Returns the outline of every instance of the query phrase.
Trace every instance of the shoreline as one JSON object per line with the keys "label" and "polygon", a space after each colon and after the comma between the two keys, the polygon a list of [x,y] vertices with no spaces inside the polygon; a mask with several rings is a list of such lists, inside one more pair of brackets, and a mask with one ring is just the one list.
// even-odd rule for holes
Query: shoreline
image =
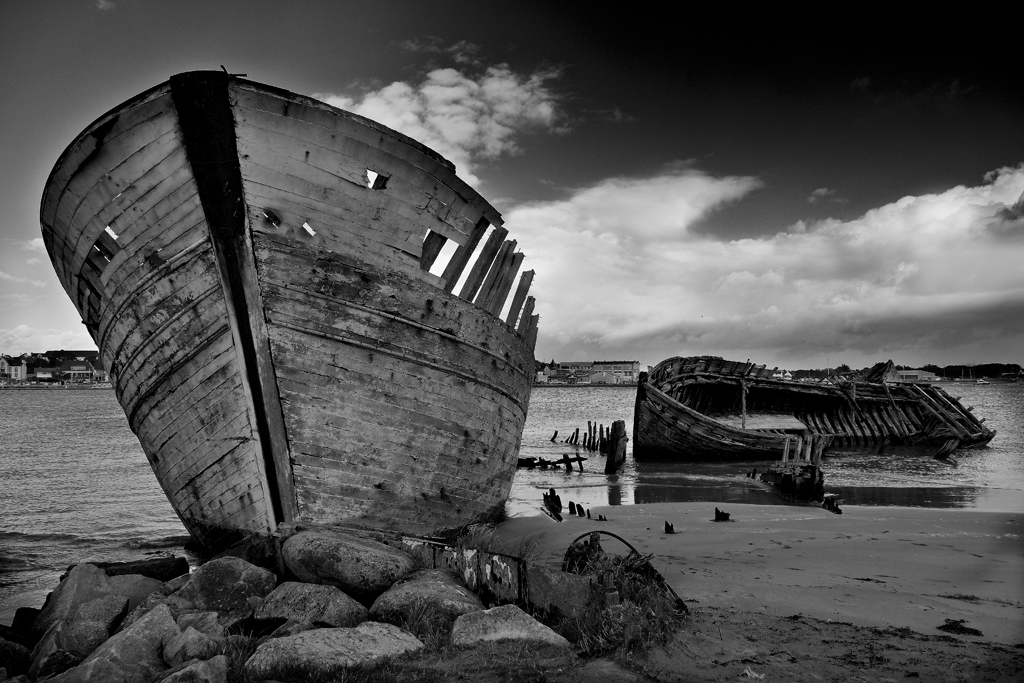
{"label": "shoreline", "polygon": [[[547,517],[513,517],[498,526],[496,536],[514,547],[519,542],[537,543],[538,560],[557,567],[568,544],[581,534],[600,530],[618,534],[644,554],[653,554],[653,564],[682,598],[703,607],[787,617],[794,615],[873,628],[905,628],[936,636],[946,619],[966,619],[966,625],[984,633],[977,639],[1013,646],[1024,641],[1024,513],[947,509],[844,506],[842,516],[819,508],[703,502],[698,503],[661,503],[591,508],[593,519],[568,517],[560,524]],[[627,552],[622,544],[602,535],[602,542],[608,552]],[[714,523],[715,506],[731,513],[731,522]],[[674,523],[676,534],[665,534],[664,522]],[[596,522],[597,514],[608,516],[609,522]]]}

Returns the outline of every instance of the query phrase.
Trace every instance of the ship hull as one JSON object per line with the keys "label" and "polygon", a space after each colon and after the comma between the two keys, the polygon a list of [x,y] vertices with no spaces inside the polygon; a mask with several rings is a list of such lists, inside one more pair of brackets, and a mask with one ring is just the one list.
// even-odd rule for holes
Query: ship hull
{"label": "ship hull", "polygon": [[634,423],[634,457],[640,459],[705,460],[756,460],[797,459],[814,461],[830,446],[876,446],[884,444],[943,445],[954,439],[959,449],[985,446],[995,435],[968,409],[937,387],[913,384],[888,384],[876,381],[850,381],[839,385],[811,384],[773,379],[765,366],[706,356],[668,359],[643,375],[638,385]]}
{"label": "ship hull", "polygon": [[[501,514],[511,483],[529,400],[537,322],[525,275],[511,301],[507,301],[522,255],[514,253],[498,215],[438,154],[382,126],[301,96],[211,71],[177,76],[102,116],[69,146],[50,175],[41,210],[42,234],[56,272],[96,342],[121,404],[169,500],[189,531],[207,548],[218,549],[249,535],[266,535],[284,521],[360,524],[425,535]],[[429,273],[442,246],[451,239],[458,246],[441,276]]]}

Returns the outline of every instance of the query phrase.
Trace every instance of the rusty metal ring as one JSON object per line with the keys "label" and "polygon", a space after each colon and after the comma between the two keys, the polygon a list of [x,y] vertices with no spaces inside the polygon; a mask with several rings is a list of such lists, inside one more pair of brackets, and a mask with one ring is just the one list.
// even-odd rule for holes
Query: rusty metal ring
{"label": "rusty metal ring", "polygon": [[600,530],[595,530],[585,533],[579,536],[570,542],[563,557],[562,568],[563,573],[567,571],[570,550],[577,542],[594,534],[603,534],[611,537],[621,542],[628,547],[632,554],[640,555],[639,551],[623,538],[611,532]]}

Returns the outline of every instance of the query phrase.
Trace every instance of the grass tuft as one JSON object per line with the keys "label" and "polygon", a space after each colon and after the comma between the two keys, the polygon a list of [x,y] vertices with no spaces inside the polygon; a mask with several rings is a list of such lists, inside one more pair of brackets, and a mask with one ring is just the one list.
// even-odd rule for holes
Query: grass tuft
{"label": "grass tuft", "polygon": [[633,553],[626,556],[612,556],[591,551],[571,559],[570,565],[577,573],[599,575],[613,583],[605,589],[618,591],[620,604],[607,606],[591,603],[585,610],[562,618],[553,628],[576,645],[584,656],[594,656],[617,650],[628,654],[670,641],[684,617],[686,608],[666,586],[662,578],[651,565],[648,557]]}

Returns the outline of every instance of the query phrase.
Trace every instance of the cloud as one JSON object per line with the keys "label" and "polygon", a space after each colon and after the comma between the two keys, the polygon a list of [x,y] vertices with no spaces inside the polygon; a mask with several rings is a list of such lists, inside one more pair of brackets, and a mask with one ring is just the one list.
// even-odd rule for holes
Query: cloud
{"label": "cloud", "polygon": [[534,291],[542,318],[537,353],[544,357],[583,358],[626,355],[652,363],[674,354],[707,353],[768,362],[787,360],[808,364],[844,353],[851,363],[918,354],[923,362],[931,349],[944,348],[951,363],[967,354],[1024,348],[1024,241],[1015,208],[1024,188],[1024,165],[995,171],[976,187],[957,186],[941,193],[906,197],[869,211],[856,219],[803,222],[773,236],[724,242],[688,228],[730,201],[739,201],[759,185],[755,178],[714,177],[695,170],[643,179],[613,179],[577,191],[565,200],[521,206],[506,214],[506,223],[537,270]]}
{"label": "cloud", "polygon": [[836,196],[836,190],[822,187],[812,191],[807,198],[807,202],[812,204],[827,200],[833,203],[839,203],[844,204],[849,201],[845,198]]}
{"label": "cloud", "polygon": [[332,105],[367,117],[418,140],[455,163],[461,177],[471,184],[479,183],[474,170],[481,161],[519,152],[517,138],[528,129],[557,130],[560,119],[558,99],[547,84],[559,74],[555,70],[538,71],[528,76],[517,74],[504,64],[488,67],[476,77],[451,68],[435,69],[426,74],[419,83],[397,82],[356,96],[320,93],[313,96]]}
{"label": "cloud", "polygon": [[0,281],[3,281],[21,284],[27,284],[36,287],[45,287],[47,283],[40,281],[13,275],[0,270]]}
{"label": "cloud", "polygon": [[110,11],[116,8],[116,4],[110,0],[96,0],[96,6],[98,10],[105,11]]}
{"label": "cloud", "polygon": [[814,203],[822,199],[835,194],[835,190],[826,188],[819,188],[811,192],[811,193],[807,198],[808,203]]}
{"label": "cloud", "polygon": [[10,329],[0,329],[0,352],[9,355],[19,355],[23,353],[35,352],[39,353],[53,349],[95,349],[96,345],[83,327],[81,331],[72,332],[67,330],[33,328],[26,325],[20,325]]}
{"label": "cloud", "polygon": [[28,240],[22,243],[22,248],[31,251],[42,253],[46,253],[45,245],[42,238],[40,237],[30,240]]}

